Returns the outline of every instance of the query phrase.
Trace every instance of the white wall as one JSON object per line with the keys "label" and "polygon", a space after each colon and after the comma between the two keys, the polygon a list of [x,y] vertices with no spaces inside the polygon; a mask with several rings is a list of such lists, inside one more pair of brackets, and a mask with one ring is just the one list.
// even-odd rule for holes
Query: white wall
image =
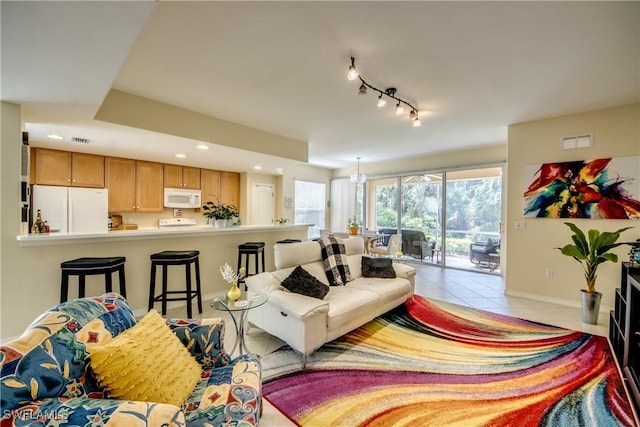
{"label": "white wall", "polygon": [[[562,255],[555,248],[570,243],[570,231],[564,223],[566,219],[523,218],[524,165],[610,157],[640,156],[640,104],[626,106],[513,125],[509,126],[507,186],[506,255],[506,285],[508,294],[528,296],[544,300],[579,306],[580,302],[580,289],[584,287],[584,279],[579,264],[571,258]],[[620,264],[606,263],[599,266],[597,288],[603,295],[602,305],[605,309],[613,306],[615,288],[620,286]],[[596,228],[602,231],[613,231],[626,226],[635,227],[623,235],[621,241],[632,241],[640,237],[639,221],[578,219],[572,221],[584,230]],[[560,150],[560,138],[585,133],[593,133],[595,147],[586,149]],[[629,246],[621,246],[615,251],[623,261],[628,259]],[[525,221],[526,230],[515,230],[515,221]],[[553,278],[546,277],[546,269],[553,269]]]}

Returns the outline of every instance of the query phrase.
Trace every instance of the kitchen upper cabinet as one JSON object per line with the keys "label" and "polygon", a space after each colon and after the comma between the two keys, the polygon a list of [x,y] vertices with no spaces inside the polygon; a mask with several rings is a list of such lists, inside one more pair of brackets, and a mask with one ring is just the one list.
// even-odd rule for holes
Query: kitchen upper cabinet
{"label": "kitchen upper cabinet", "polygon": [[136,161],[131,159],[116,158],[108,157],[105,160],[105,167],[106,187],[108,188],[109,212],[136,212]]}
{"label": "kitchen upper cabinet", "polygon": [[201,189],[201,173],[199,168],[175,165],[165,164],[164,167],[164,188],[200,189]]}
{"label": "kitchen upper cabinet", "polygon": [[226,172],[222,171],[220,174],[220,199],[222,203],[229,204],[239,207],[240,197],[240,174],[233,172]]}
{"label": "kitchen upper cabinet", "polygon": [[164,209],[163,203],[164,199],[163,172],[163,164],[159,163],[142,161],[136,161],[136,212],[162,212]]}
{"label": "kitchen upper cabinet", "polygon": [[201,201],[203,205],[210,201],[217,204],[220,199],[220,176],[221,172],[216,170],[201,169]]}
{"label": "kitchen upper cabinet", "polygon": [[163,164],[159,163],[117,158],[106,158],[106,183],[109,190],[109,212],[163,212]]}
{"label": "kitchen upper cabinet", "polygon": [[55,150],[40,148],[35,148],[32,153],[34,162],[32,181],[35,184],[48,185],[71,186],[105,188],[104,160],[104,156]]}
{"label": "kitchen upper cabinet", "polygon": [[234,205],[239,208],[240,196],[240,173],[228,172],[204,169],[201,169],[201,181],[202,203],[204,204],[209,201],[216,203],[220,202]]}

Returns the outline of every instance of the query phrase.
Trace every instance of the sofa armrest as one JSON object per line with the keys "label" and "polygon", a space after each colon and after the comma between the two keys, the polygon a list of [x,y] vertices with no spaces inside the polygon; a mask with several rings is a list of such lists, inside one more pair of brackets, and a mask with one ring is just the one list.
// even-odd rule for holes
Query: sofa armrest
{"label": "sofa armrest", "polygon": [[223,340],[225,333],[225,324],[223,319],[219,318],[207,318],[203,319],[166,319],[167,324],[204,369],[214,368],[228,365],[232,360],[225,350]]}
{"label": "sofa armrest", "polygon": [[397,277],[404,278],[410,282],[411,286],[411,295],[415,294],[415,279],[416,271],[413,267],[397,262],[395,262],[392,264]]}
{"label": "sofa armrest", "polygon": [[184,426],[186,423],[183,411],[179,407],[169,404],[151,402],[129,401],[109,399],[95,399],[86,397],[70,398],[60,398],[56,397],[32,402],[10,411],[3,411],[1,421],[2,426],[8,421],[8,425],[58,425],[62,426],[93,425],[102,425],[106,427],[143,424],[151,425]]}
{"label": "sofa armrest", "polygon": [[310,316],[320,313],[328,313],[329,309],[329,303],[326,301],[311,297],[281,290],[273,290],[269,295],[269,304],[277,305],[285,315],[290,315],[303,320]]}
{"label": "sofa armrest", "polygon": [[248,290],[262,294],[269,295],[271,291],[278,289],[282,289],[281,283],[271,272],[265,272],[250,276],[245,278],[245,283]]}
{"label": "sofa armrest", "polygon": [[416,275],[416,271],[413,267],[397,262],[395,262],[392,264],[397,277],[400,277],[405,278],[410,280]]}

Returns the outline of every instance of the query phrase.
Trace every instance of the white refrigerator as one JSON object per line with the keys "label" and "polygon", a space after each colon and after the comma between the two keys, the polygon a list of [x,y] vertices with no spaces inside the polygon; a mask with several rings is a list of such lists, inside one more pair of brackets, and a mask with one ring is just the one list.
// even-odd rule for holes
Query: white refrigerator
{"label": "white refrigerator", "polygon": [[41,210],[42,219],[48,223],[52,232],[89,234],[94,233],[108,233],[108,190],[101,188],[88,188],[33,185],[33,215],[35,220],[37,210]]}

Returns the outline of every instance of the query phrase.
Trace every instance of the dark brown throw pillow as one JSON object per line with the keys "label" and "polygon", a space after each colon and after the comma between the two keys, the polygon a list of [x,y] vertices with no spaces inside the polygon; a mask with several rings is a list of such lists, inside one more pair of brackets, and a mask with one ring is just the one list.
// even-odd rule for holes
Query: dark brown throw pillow
{"label": "dark brown throw pillow", "polygon": [[283,287],[292,292],[320,299],[323,299],[329,291],[329,286],[324,284],[300,266],[297,266],[289,276],[281,283]]}
{"label": "dark brown throw pillow", "polygon": [[367,257],[363,256],[361,264],[363,277],[372,278],[395,278],[396,276],[395,271],[392,265],[392,260],[388,258],[375,258]]}

